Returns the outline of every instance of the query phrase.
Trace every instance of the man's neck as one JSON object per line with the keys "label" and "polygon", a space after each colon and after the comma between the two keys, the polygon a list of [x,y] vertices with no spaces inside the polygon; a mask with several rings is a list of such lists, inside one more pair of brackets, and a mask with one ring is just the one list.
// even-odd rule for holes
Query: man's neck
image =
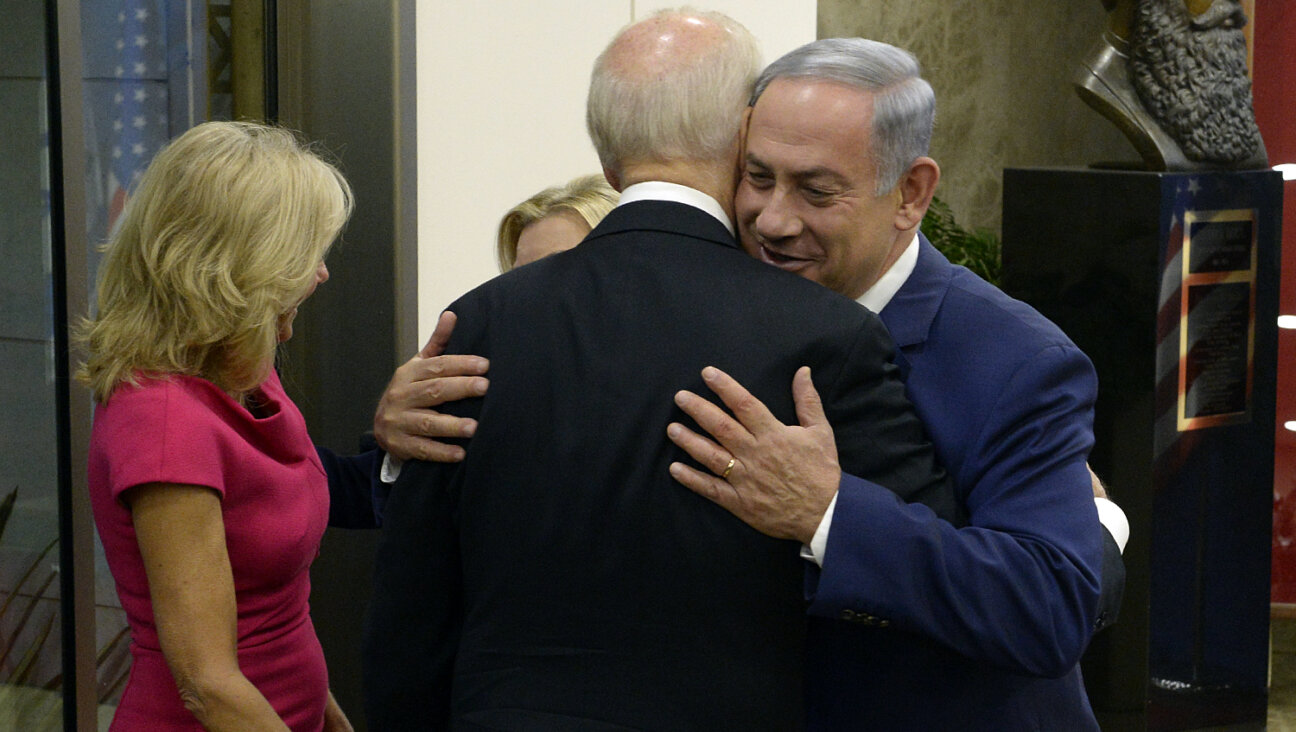
{"label": "man's neck", "polygon": [[878,279],[856,300],[874,313],[880,313],[904,284],[912,273],[917,259],[917,230],[913,230],[905,239],[905,243],[898,248],[890,258]]}
{"label": "man's neck", "polygon": [[706,194],[718,202],[730,221],[734,221],[734,190],[736,186],[735,171],[728,165],[687,161],[668,161],[627,164],[621,168],[619,179],[622,190],[637,183],[659,181],[686,186]]}
{"label": "man's neck", "polygon": [[718,202],[711,196],[689,186],[663,181],[646,181],[628,186],[623,189],[617,206],[627,205],[643,201],[664,201],[680,203],[696,208],[714,217],[736,239],[736,232],[733,222]]}

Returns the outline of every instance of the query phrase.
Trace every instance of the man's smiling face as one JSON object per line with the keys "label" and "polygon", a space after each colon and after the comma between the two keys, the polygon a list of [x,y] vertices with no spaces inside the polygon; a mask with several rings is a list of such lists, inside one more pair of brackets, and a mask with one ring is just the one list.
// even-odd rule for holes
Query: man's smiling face
{"label": "man's smiling face", "polygon": [[901,196],[895,191],[876,195],[876,166],[871,152],[872,94],[837,83],[810,79],[780,78],[769,84],[750,113],[741,177],[734,202],[742,246],[753,257],[818,282],[852,299],[860,297],[886,271],[908,241],[896,218]]}

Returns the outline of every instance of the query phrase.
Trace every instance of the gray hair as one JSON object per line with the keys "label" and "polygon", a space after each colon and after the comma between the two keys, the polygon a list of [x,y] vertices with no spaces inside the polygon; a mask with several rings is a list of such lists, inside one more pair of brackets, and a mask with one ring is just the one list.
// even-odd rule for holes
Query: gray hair
{"label": "gray hair", "polygon": [[874,102],[870,149],[877,171],[877,195],[891,191],[916,159],[928,154],[935,118],[935,96],[930,84],[921,78],[919,62],[910,52],[888,44],[861,38],[830,38],[808,43],[788,53],[771,64],[758,77],[750,102],[753,106],[770,83],[778,78],[798,78],[830,81],[853,87],[872,94]]}
{"label": "gray hair", "polygon": [[[729,153],[736,141],[746,104],[761,64],[758,42],[745,27],[722,13],[682,9],[661,11],[622,30],[595,62],[587,101],[587,128],[603,167],[615,171],[628,161],[714,161]],[[700,18],[718,25],[724,37],[700,54],[670,58],[661,63],[638,63],[642,55],[631,66],[625,63],[629,52],[621,41],[641,24],[689,17]]]}

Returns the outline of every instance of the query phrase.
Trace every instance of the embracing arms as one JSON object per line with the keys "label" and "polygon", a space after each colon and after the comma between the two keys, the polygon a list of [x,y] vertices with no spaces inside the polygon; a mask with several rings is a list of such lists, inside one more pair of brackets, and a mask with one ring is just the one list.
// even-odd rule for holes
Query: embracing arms
{"label": "embracing arms", "polygon": [[484,376],[490,364],[487,359],[471,355],[443,354],[457,321],[454,312],[442,312],[430,340],[419,353],[397,369],[381,399],[374,417],[374,435],[379,445],[387,454],[400,460],[416,459],[435,462],[460,462],[465,456],[462,446],[440,442],[437,438],[470,438],[476,430],[476,420],[440,412],[435,408],[444,404],[485,394],[490,383]]}
{"label": "embracing arms", "polygon": [[438,411],[438,406],[485,394],[489,381],[482,376],[489,365],[486,359],[469,355],[442,355],[456,323],[454,312],[445,312],[441,316],[432,336],[420,352],[396,370],[383,394],[374,418],[374,440],[379,447],[356,455],[338,455],[318,445],[317,450],[329,482],[330,504],[329,526],[347,529],[370,529],[380,526],[391,485],[399,474],[403,461],[417,459],[438,462],[458,462],[464,459],[464,447],[437,440],[471,437],[476,427],[476,420]]}
{"label": "embracing arms", "polygon": [[[727,479],[680,465],[672,468],[679,480],[767,534],[777,530],[780,515],[791,515],[798,504],[828,507],[828,517],[815,527],[803,520],[793,536],[814,549],[809,566],[811,614],[835,618],[850,613],[885,620],[893,626],[928,637],[967,656],[1021,673],[1051,677],[1068,672],[1084,649],[1098,617],[1099,579],[1104,558],[1104,535],[1094,515],[1092,478],[1083,461],[1088,444],[1072,415],[1085,408],[1084,400],[1054,396],[1059,392],[1029,378],[1015,379],[987,429],[986,441],[968,449],[976,464],[955,474],[969,525],[957,528],[921,506],[905,504],[873,482],[824,468],[825,430],[803,428],[820,423],[822,412],[810,388],[796,393],[802,425],[780,425],[736,382],[721,374],[707,383],[735,413],[733,418],[695,395],[681,394],[681,406],[714,441],[673,424],[670,437],[709,470],[721,474],[731,456],[737,461]],[[1067,359],[1037,372],[1069,375]],[[1076,423],[1074,435],[1056,426]]]}

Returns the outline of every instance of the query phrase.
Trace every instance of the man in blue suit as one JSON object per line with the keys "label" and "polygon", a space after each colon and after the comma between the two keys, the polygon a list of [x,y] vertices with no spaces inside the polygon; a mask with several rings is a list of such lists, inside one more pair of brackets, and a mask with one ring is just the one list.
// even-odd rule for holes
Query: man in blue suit
{"label": "man in blue suit", "polygon": [[957,529],[921,507],[896,504],[880,487],[841,472],[831,458],[832,432],[815,394],[798,397],[799,425],[783,426],[735,381],[720,373],[707,382],[734,412],[734,417],[687,391],[676,401],[715,441],[675,424],[668,429],[673,440],[716,475],[675,463],[675,478],[767,534],[803,541],[811,619],[806,693],[811,730],[878,729],[1097,730],[1077,666],[1093,630],[1103,622],[1098,597],[1108,533],[1099,528],[1087,461],[1097,383],[1090,361],[1050,321],[962,268],[951,265],[917,230],[939,178],[939,167],[927,154],[934,115],[934,96],[911,55],[892,46],[860,39],[825,39],[802,47],[772,64],[759,78],[749,114],[736,212],[743,247],[758,259],[822,283],[879,313],[896,342],[906,388],[955,483],[969,526]]}

